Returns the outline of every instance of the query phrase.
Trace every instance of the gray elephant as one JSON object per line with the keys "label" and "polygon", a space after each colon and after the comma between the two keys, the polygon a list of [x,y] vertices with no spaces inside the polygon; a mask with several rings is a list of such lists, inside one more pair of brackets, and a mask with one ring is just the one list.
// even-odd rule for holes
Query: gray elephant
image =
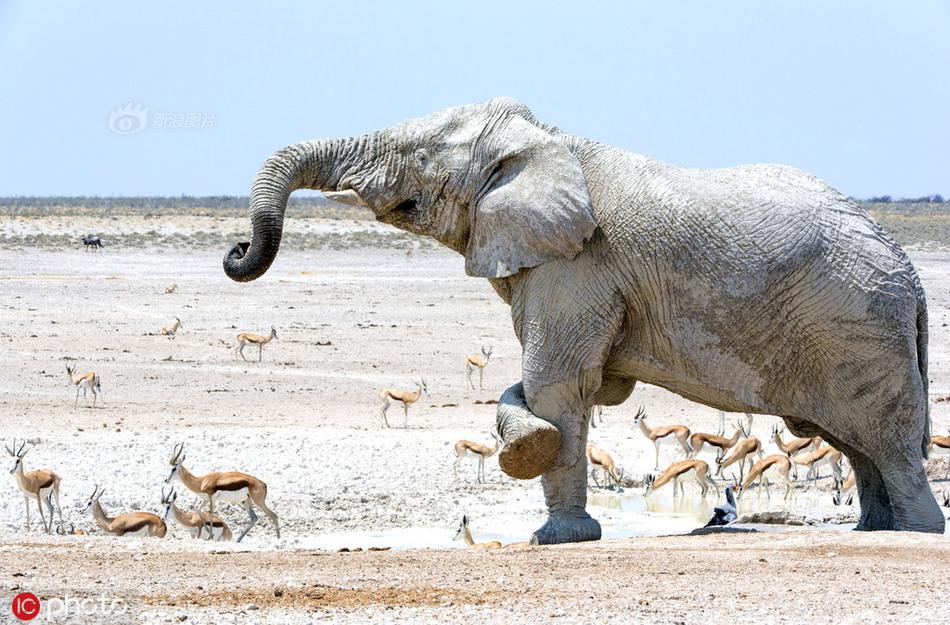
{"label": "gray elephant", "polygon": [[250,281],[264,274],[278,253],[287,199],[296,188],[321,189],[331,200],[370,208],[378,220],[413,233],[430,236],[463,255],[467,274],[487,278],[499,296],[511,306],[514,328],[523,349],[522,378],[499,399],[497,430],[504,440],[499,466],[515,479],[541,476],[549,517],[531,540],[542,544],[599,539],[601,526],[586,513],[586,440],[591,406],[623,403],[639,379],[719,410],[780,415],[797,436],[820,435],[847,455],[856,471],[861,507],[859,528],[942,532],[945,524],[922,468],[929,438],[926,298],[914,268],[903,251],[862,208],[808,173],[780,165],[754,165],[715,170],[680,168],[567,133],[538,121],[526,105],[503,97],[480,104],[457,107],[354,138],[307,141],[281,149],[263,164],[251,191],[252,237],[226,253],[223,270],[235,281]]}

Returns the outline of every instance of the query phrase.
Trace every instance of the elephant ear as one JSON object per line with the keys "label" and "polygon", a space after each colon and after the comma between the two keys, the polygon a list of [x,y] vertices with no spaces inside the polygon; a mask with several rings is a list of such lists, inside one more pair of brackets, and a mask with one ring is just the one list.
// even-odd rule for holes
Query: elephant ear
{"label": "elephant ear", "polygon": [[473,276],[495,278],[510,276],[525,268],[533,267],[558,259],[575,257],[596,228],[589,193],[580,164],[571,152],[546,132],[522,118],[514,116],[501,131],[495,131],[488,149],[495,152],[487,177],[472,205],[470,234],[466,250],[466,272]]}

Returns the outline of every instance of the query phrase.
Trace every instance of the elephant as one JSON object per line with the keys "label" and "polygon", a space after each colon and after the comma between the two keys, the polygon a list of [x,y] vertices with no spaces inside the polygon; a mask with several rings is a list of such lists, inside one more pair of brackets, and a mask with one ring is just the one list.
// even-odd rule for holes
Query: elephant
{"label": "elephant", "polygon": [[235,281],[251,281],[265,274],[278,252],[287,200],[295,189],[320,189],[329,200],[369,209],[379,222],[434,239],[463,255],[467,275],[485,278],[510,308],[515,333],[522,347],[522,377],[499,397],[496,428],[504,443],[498,462],[505,473],[521,480],[541,476],[548,517],[531,538],[536,545],[600,539],[602,527],[586,511],[586,443],[591,406],[621,404],[640,380],[722,411],[777,415],[797,436],[820,436],[847,455],[857,475],[861,512],[857,529],[944,532],[944,522],[922,467],[929,436],[926,297],[914,266],[895,241],[858,204],[806,172],[782,165],[749,165],[720,169],[683,168],[574,135],[539,121],[527,106],[509,97],[449,109],[356,137],[302,141],[279,150],[266,160],[254,180],[250,197],[251,237],[225,252],[224,273]]}

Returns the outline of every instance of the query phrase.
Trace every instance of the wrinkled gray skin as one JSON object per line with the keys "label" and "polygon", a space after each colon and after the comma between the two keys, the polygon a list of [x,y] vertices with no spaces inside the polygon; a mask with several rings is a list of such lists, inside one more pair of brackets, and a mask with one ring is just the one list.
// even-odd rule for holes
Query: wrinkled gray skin
{"label": "wrinkled gray skin", "polygon": [[640,379],[720,410],[781,415],[796,436],[819,435],[848,455],[856,473],[861,506],[859,529],[944,530],[944,520],[928,485],[922,464],[928,435],[926,300],[918,276],[905,254],[859,206],[811,175],[780,165],[755,165],[716,170],[683,169],[568,134],[539,122],[523,104],[504,98],[453,108],[356,138],[309,141],[283,148],[263,164],[251,193],[252,238],[229,251],[223,265],[228,276],[242,282],[263,275],[277,254],[287,199],[296,188],[319,189],[335,200],[368,207],[381,222],[436,239],[465,256],[467,274],[486,278],[511,307],[514,329],[523,347],[522,381],[505,391],[498,408],[498,429],[506,444],[498,457],[503,470],[517,479],[541,476],[550,518],[532,537],[538,544],[599,539],[600,525],[586,513],[586,442],[590,406],[621,404]]}

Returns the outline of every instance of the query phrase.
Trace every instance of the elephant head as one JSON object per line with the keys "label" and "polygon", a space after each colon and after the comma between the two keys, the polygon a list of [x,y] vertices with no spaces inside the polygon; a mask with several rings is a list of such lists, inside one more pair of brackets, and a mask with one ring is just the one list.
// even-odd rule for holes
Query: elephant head
{"label": "elephant head", "polygon": [[279,150],[264,163],[253,184],[250,200],[252,241],[239,243],[224,256],[224,271],[236,281],[250,281],[262,276],[273,262],[280,244],[284,214],[289,196],[295,189],[317,189],[336,202],[370,208],[378,220],[416,234],[430,236],[466,256],[466,272],[476,277],[501,278],[559,258],[574,258],[596,228],[585,178],[580,165],[557,130],[540,124],[525,106],[506,97],[479,104],[453,108],[355,138],[306,141]]}

